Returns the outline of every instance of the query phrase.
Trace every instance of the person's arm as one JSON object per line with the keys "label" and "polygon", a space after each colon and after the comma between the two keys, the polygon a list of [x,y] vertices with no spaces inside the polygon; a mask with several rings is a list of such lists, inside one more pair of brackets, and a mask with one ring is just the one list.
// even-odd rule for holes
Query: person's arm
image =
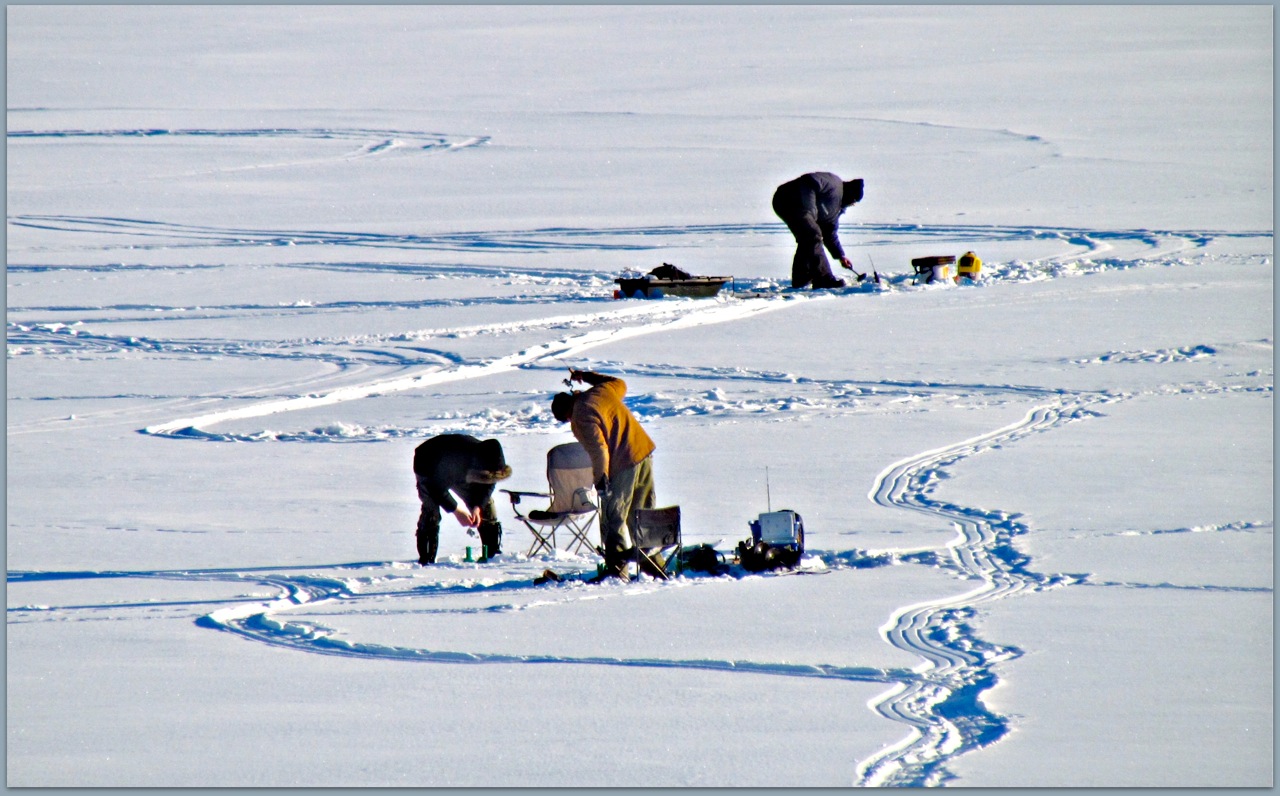
{"label": "person's arm", "polygon": [[838,236],[839,219],[845,208],[842,204],[842,183],[836,175],[823,173],[815,176],[813,194],[814,218],[821,234],[824,246],[832,256],[843,265],[849,262]]}
{"label": "person's arm", "polygon": [[472,527],[478,524],[479,510],[469,508],[459,502],[459,495],[455,494],[454,489],[459,477],[453,472],[457,470],[457,457],[445,452],[436,463],[433,474],[427,479],[426,490],[428,495],[444,513],[452,513],[459,523],[465,527]]}
{"label": "person's arm", "polygon": [[615,377],[589,371],[571,370],[570,379],[574,381],[584,382],[593,386],[598,386],[613,381],[621,381]]}
{"label": "person's arm", "polygon": [[593,385],[587,393],[607,395],[612,400],[622,401],[626,394],[627,388],[626,382],[620,378],[587,371],[572,371],[570,379]]}
{"label": "person's arm", "polygon": [[440,489],[434,481],[428,488],[428,493],[444,513],[452,513],[461,526],[469,528],[478,526],[481,512],[480,508],[471,509],[458,500],[462,496],[455,493],[452,486]]}
{"label": "person's arm", "polygon": [[481,521],[482,510],[480,506],[470,510],[463,505],[458,505],[452,512],[459,523],[462,527],[472,528],[477,527]]}
{"label": "person's arm", "polygon": [[609,470],[610,459],[607,441],[603,425],[598,416],[592,413],[587,416],[575,416],[571,421],[571,428],[576,439],[582,444],[592,463],[593,478],[596,483],[600,483],[602,479],[607,477]]}
{"label": "person's arm", "polygon": [[820,224],[824,244],[832,257],[838,260],[844,265],[850,262],[847,257],[844,251],[838,235],[839,216],[838,216],[826,224]]}

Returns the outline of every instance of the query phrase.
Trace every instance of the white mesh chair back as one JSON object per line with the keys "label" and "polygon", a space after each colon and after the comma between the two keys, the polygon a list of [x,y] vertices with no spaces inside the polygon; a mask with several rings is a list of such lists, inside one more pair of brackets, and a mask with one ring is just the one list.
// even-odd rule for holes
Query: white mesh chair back
{"label": "white mesh chair back", "polygon": [[555,446],[548,453],[547,479],[553,497],[547,513],[582,513],[596,508],[590,498],[594,485],[592,464],[589,455],[580,443],[574,442]]}

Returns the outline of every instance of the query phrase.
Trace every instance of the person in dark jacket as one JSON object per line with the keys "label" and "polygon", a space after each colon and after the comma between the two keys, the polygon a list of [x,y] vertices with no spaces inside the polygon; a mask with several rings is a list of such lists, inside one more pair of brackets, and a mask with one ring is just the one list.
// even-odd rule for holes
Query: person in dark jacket
{"label": "person in dark jacket", "polygon": [[846,208],[862,200],[863,194],[863,179],[843,181],[837,175],[827,172],[815,172],[803,175],[778,187],[772,199],[773,210],[786,224],[796,240],[797,246],[792,265],[792,287],[801,288],[811,285],[815,288],[844,287],[844,281],[834,276],[824,248],[846,268],[852,270],[852,263],[845,254],[838,237],[839,218]]}
{"label": "person in dark jacket", "polygon": [[416,531],[416,539],[420,565],[433,564],[436,559],[442,511],[454,514],[459,523],[468,529],[477,527],[483,548],[480,560],[484,561],[500,553],[502,527],[497,518],[492,498],[495,484],[511,476],[511,468],[506,464],[503,449],[497,439],[480,440],[468,435],[446,434],[428,439],[416,448],[413,463],[421,509]]}

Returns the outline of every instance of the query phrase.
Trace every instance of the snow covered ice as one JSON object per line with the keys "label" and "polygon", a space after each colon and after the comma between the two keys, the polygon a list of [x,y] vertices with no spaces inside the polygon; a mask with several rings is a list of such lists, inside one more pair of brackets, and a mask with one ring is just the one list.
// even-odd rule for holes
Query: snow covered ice
{"label": "snow covered ice", "polygon": [[[1273,779],[1273,23],[1271,7],[10,6],[8,18],[7,395],[8,786],[1271,786]],[[541,571],[594,572],[592,556],[523,556],[531,541],[500,498],[505,554],[484,566],[464,560],[472,539],[446,517],[437,567],[415,564],[412,450],[423,438],[450,431],[502,439],[517,489],[542,490],[546,450],[570,437],[549,411],[567,364],[623,376],[632,408],[655,440],[658,501],[682,506],[685,541],[731,549],[768,505],[804,515],[808,574],[532,585]],[[841,235],[856,267],[885,277],[832,292],[785,291],[793,242],[768,205],[776,185],[814,169],[866,179],[867,198],[844,216]],[[614,301],[614,276],[669,262],[697,274],[733,274],[738,292],[707,300]],[[912,284],[911,258],[973,250],[985,261],[978,284]]]}

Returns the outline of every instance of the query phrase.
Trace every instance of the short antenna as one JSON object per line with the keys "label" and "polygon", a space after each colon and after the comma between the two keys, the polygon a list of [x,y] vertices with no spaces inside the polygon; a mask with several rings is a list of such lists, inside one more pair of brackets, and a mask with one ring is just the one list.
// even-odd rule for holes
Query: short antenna
{"label": "short antenna", "polygon": [[769,477],[769,470],[766,465],[766,486],[767,508],[768,512],[772,513],[771,504],[771,493]]}

